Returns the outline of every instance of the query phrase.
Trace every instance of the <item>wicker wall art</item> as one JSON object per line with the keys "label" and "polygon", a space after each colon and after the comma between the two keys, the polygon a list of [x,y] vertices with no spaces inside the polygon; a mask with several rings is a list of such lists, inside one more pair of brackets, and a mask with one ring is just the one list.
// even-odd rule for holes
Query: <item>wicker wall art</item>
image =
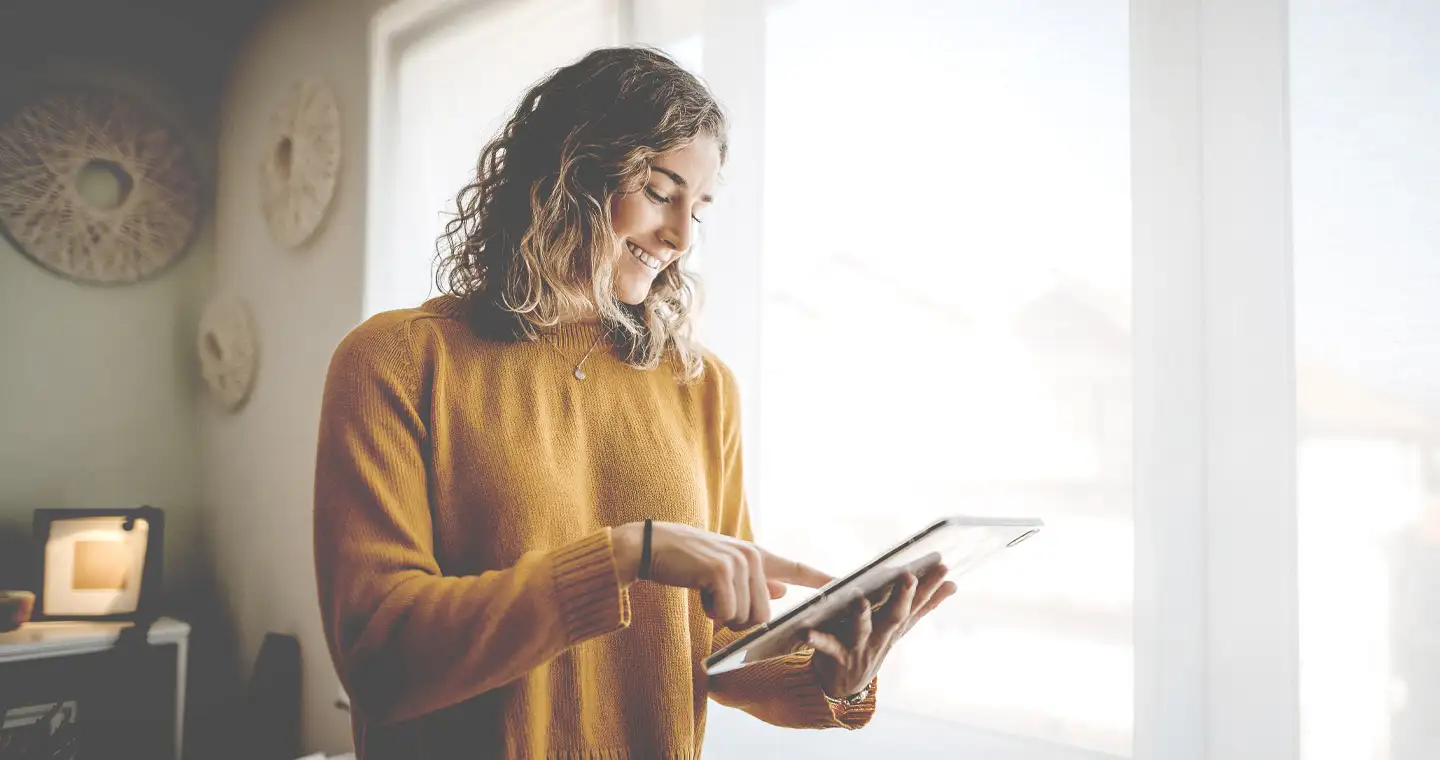
{"label": "wicker wall art", "polygon": [[341,163],[341,133],[338,103],[332,90],[322,82],[311,79],[294,83],[271,116],[271,135],[261,173],[261,209],[274,240],[291,248],[303,244],[314,234],[332,200]]}
{"label": "wicker wall art", "polygon": [[197,229],[201,206],[199,177],[188,148],[157,116],[123,96],[91,87],[50,91],[19,107],[0,127],[0,225],[12,244],[35,263],[65,278],[93,284],[130,284],[152,277],[183,257]]}
{"label": "wicker wall art", "polygon": [[205,308],[201,318],[197,339],[201,372],[210,395],[220,406],[229,411],[239,410],[248,400],[255,381],[258,359],[258,344],[249,310],[245,303],[235,296],[221,295],[212,299]]}

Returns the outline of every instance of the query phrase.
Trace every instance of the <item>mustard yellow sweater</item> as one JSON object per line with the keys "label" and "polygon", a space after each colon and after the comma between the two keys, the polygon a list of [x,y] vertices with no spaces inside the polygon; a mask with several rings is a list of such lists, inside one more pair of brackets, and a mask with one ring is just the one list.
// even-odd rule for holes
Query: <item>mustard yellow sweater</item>
{"label": "mustard yellow sweater", "polygon": [[609,528],[645,518],[686,523],[748,540],[752,534],[742,485],[739,409],[734,378],[722,362],[707,356],[704,377],[692,385],[679,384],[668,364],[649,372],[631,369],[601,346],[585,361],[586,380],[572,377],[573,366],[598,335],[596,326],[566,326],[548,342],[501,342],[482,339],[462,322],[459,301],[442,296],[414,309],[377,314],[349,334],[334,353],[325,386],[319,436],[314,511],[315,556],[319,598],[330,653],[350,697],[356,749],[363,760],[443,758],[699,758],[709,696],[773,724],[796,727],[862,726],[873,709],[873,700],[838,717],[825,698],[806,652],[708,679],[701,661],[737,635],[706,618],[695,592],[643,582],[620,588]]}

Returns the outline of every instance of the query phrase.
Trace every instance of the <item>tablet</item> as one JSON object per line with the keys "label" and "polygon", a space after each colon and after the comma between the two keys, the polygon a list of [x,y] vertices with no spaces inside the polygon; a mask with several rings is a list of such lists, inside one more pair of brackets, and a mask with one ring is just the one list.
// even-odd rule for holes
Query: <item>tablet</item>
{"label": "tablet", "polygon": [[734,642],[708,657],[705,663],[707,673],[718,674],[796,652],[805,647],[810,629],[825,628],[843,619],[848,605],[861,594],[868,597],[874,610],[884,606],[896,581],[907,571],[922,577],[930,569],[943,564],[949,579],[970,570],[998,551],[1017,545],[1039,531],[1044,526],[1040,519],[952,516],[940,519],[892,547],[846,576],[835,580],[820,589],[811,597],[777,618],[750,630]]}

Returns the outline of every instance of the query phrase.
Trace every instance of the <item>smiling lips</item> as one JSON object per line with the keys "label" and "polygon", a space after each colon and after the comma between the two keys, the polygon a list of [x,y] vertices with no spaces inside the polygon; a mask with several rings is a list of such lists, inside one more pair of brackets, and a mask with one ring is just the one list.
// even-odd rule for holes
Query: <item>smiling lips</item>
{"label": "smiling lips", "polygon": [[631,255],[648,267],[653,270],[658,271],[664,266],[664,262],[648,253],[633,243],[627,240],[626,246]]}

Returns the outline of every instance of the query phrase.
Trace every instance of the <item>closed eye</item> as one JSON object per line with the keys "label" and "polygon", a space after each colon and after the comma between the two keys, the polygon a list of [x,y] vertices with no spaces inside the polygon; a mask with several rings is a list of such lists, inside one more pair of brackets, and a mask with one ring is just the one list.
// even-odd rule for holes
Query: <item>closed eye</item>
{"label": "closed eye", "polygon": [[[661,204],[668,204],[672,202],[671,198],[660,194],[651,187],[647,186],[644,192],[655,202]],[[703,223],[703,220],[692,214],[691,217],[696,223]]]}

